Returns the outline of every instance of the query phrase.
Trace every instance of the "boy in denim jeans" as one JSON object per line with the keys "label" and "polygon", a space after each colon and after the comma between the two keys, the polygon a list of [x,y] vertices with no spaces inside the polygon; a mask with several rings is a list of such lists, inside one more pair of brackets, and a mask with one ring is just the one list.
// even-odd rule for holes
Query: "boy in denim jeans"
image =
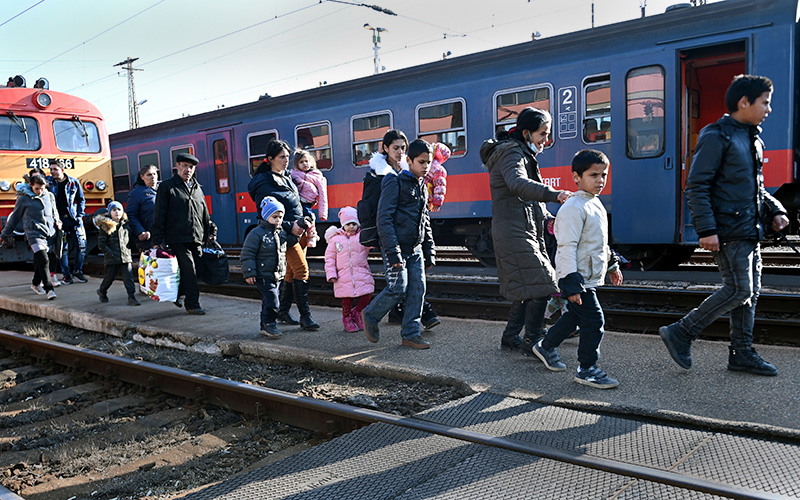
{"label": "boy in denim jeans", "polygon": [[402,345],[418,349],[427,349],[431,344],[420,335],[422,306],[425,293],[425,269],[433,267],[435,254],[427,204],[427,189],[423,181],[432,161],[432,146],[423,140],[417,139],[409,145],[407,156],[409,169],[385,175],[381,184],[381,192],[377,215],[377,226],[386,274],[386,286],[362,313],[365,333],[368,340],[374,343],[379,341],[379,322],[403,297],[405,301],[401,330]]}
{"label": "boy in denim jeans", "polygon": [[728,369],[769,376],[778,375],[776,367],[762,359],[752,347],[755,310],[760,288],[761,261],[759,241],[764,238],[764,226],[768,224],[776,231],[781,231],[789,223],[784,207],[765,190],[762,171],[764,145],[760,137],[760,125],[771,111],[772,82],[766,76],[740,75],[735,77],[727,91],[725,101],[730,114],[701,129],[685,192],[701,248],[712,251],[722,276],[722,287],[679,321],[659,329],[659,333],[674,361],[685,370],[691,367],[691,343],[705,328],[722,315],[730,312],[730,339]]}
{"label": "boy in denim jeans", "polygon": [[623,280],[616,256],[610,251],[608,244],[607,213],[598,197],[606,183],[609,164],[607,157],[600,151],[586,149],[577,153],[572,159],[572,171],[578,190],[567,199],[557,213],[554,232],[558,245],[556,256],[556,272],[562,296],[568,300],[568,309],[548,331],[544,338],[533,346],[532,351],[551,371],[566,371],[566,365],[560,361],[556,348],[579,327],[578,360],[580,364],[574,378],[575,382],[595,388],[606,389],[617,387],[620,383],[595,366],[599,356],[598,349],[604,335],[604,316],[596,294],[595,288],[602,285],[607,271],[613,285],[620,285]]}

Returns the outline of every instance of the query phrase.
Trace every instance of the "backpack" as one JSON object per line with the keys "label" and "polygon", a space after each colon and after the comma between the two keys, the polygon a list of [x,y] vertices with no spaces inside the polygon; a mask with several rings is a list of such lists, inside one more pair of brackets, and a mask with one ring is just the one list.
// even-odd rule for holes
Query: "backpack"
{"label": "backpack", "polygon": [[357,204],[357,212],[359,223],[361,227],[359,238],[360,243],[366,247],[380,248],[379,236],[377,229],[377,212],[381,191],[381,184],[383,177],[376,175],[374,171],[370,170],[365,176],[363,181],[362,198]]}

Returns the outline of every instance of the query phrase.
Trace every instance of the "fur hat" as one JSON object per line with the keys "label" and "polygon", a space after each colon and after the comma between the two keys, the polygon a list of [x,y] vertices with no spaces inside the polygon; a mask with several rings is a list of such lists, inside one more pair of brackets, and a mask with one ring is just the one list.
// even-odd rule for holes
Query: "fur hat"
{"label": "fur hat", "polygon": [[348,206],[341,208],[338,214],[342,227],[349,223],[355,223],[360,226],[358,218],[357,210],[355,208]]}
{"label": "fur hat", "polygon": [[108,204],[107,209],[109,213],[114,209],[124,210],[122,204],[117,201],[113,201]]}
{"label": "fur hat", "polygon": [[266,220],[274,213],[278,211],[285,213],[285,209],[283,205],[275,198],[270,196],[266,196],[261,202],[261,217]]}

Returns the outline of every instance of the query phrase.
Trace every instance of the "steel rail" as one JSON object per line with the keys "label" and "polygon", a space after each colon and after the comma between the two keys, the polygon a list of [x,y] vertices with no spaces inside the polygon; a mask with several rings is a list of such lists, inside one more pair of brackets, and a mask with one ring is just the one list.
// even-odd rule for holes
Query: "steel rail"
{"label": "steel rail", "polygon": [[272,389],[254,386],[217,377],[125,358],[56,342],[39,339],[0,329],[0,346],[76,369],[82,369],[100,376],[112,377],[148,388],[157,388],[162,391],[190,399],[201,399],[219,406],[262,418],[266,416],[285,423],[333,436],[374,423],[380,422],[487,446],[526,454],[588,468],[735,499],[752,500],[786,499],[790,497],[735,486],[673,472],[560,449],[544,445],[536,445],[502,437],[467,430],[414,417],[403,417],[372,410],[319,400]]}

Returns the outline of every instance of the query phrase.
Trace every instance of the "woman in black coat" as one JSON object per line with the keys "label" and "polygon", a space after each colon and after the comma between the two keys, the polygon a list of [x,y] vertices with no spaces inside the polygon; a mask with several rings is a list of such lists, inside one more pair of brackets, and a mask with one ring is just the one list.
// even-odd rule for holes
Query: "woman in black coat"
{"label": "woman in black coat", "polygon": [[138,248],[143,250],[151,248],[150,229],[152,225],[155,207],[156,187],[158,180],[158,168],[154,165],[146,165],[140,169],[137,180],[129,194],[126,209],[126,213],[128,217],[133,238]]}
{"label": "woman in black coat", "polygon": [[[304,249],[299,243],[299,238],[309,226],[309,222],[304,217],[297,188],[292,181],[287,169],[291,152],[290,146],[285,141],[273,140],[266,146],[266,157],[257,169],[248,186],[248,191],[258,210],[263,199],[267,196],[272,196],[285,207],[283,226],[287,236],[286,262],[294,277],[292,284],[294,294],[301,317],[299,323],[304,330],[317,330],[321,326],[312,319],[308,298],[309,282],[309,271]],[[278,320],[288,324],[298,324],[297,320],[290,315],[287,305],[291,305],[292,291],[286,282],[282,281],[279,295],[281,306]]]}
{"label": "woman in black coat", "polygon": [[[501,292],[512,304],[508,322],[501,340],[501,348],[522,349],[527,352],[543,335],[544,314],[549,296],[558,291],[555,273],[547,254],[544,240],[545,220],[550,216],[544,202],[565,202],[570,192],[556,190],[543,183],[535,155],[541,151],[548,140],[551,128],[551,117],[546,111],[528,107],[520,112],[515,126],[509,132],[498,134],[498,138],[485,141],[480,150],[481,159],[489,171],[492,202],[492,234]],[[523,326],[527,328],[524,341],[518,336]]]}

